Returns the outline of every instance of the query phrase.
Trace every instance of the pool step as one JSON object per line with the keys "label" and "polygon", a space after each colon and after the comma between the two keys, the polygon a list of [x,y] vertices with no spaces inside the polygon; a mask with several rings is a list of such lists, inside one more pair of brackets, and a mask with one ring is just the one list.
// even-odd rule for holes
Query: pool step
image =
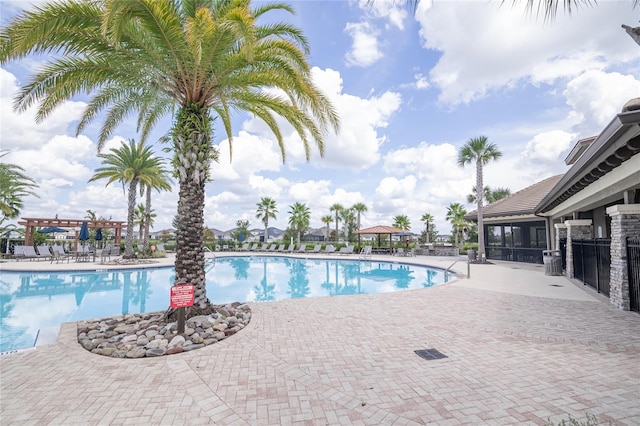
{"label": "pool step", "polygon": [[48,327],[46,328],[41,328],[38,333],[34,346],[39,346],[49,344],[53,344],[57,343],[60,327]]}

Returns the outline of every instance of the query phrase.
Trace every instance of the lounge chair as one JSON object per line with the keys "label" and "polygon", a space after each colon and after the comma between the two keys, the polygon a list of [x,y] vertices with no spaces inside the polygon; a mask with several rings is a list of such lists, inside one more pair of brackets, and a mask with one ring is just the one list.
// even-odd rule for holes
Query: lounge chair
{"label": "lounge chair", "polygon": [[277,245],[274,243],[270,245],[269,246],[266,251],[268,252],[272,252],[276,251]]}
{"label": "lounge chair", "polygon": [[249,251],[249,243],[244,243],[246,244],[243,244],[239,251]]}
{"label": "lounge chair", "polygon": [[24,258],[33,259],[34,259],[38,258],[38,254],[33,246],[23,246]]}
{"label": "lounge chair", "polygon": [[404,248],[400,247],[398,248],[397,248],[394,254],[396,256],[406,256],[406,251],[405,253]]}
{"label": "lounge chair", "polygon": [[298,253],[306,253],[307,247],[307,245],[305,244],[300,244],[298,251]]}
{"label": "lounge chair", "polygon": [[321,244],[316,244],[311,252],[314,253],[320,253],[321,251]]}
{"label": "lounge chair", "polygon": [[285,250],[285,246],[286,248],[285,244],[280,244],[282,245],[279,245],[277,250],[275,251],[280,252],[284,252]]}
{"label": "lounge chair", "polygon": [[13,248],[13,258],[19,261],[20,260],[26,258],[23,245],[15,245]]}
{"label": "lounge chair", "polygon": [[323,252],[321,253],[327,254],[331,254],[335,253],[336,250],[334,246],[330,244],[327,244]]}
{"label": "lounge chair", "polygon": [[254,244],[250,247],[249,251],[254,252],[258,251],[258,243],[252,243]]}
{"label": "lounge chair", "polygon": [[353,254],[354,246],[349,246],[351,245],[344,247],[342,247],[338,252],[339,254],[344,255],[348,255]]}
{"label": "lounge chair", "polygon": [[367,245],[362,248],[360,253],[359,256],[360,259],[367,259],[367,258],[371,259],[372,247],[373,246]]}

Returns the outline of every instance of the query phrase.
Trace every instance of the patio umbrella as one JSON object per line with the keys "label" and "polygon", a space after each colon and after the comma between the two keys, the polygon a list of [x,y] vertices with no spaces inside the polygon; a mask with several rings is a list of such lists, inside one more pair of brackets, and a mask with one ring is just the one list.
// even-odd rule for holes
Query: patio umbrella
{"label": "patio umbrella", "polygon": [[96,241],[101,241],[103,239],[102,230],[101,228],[97,228],[95,238]]}
{"label": "patio umbrella", "polygon": [[36,232],[41,233],[59,233],[68,232],[66,231],[68,230],[57,227],[45,227],[40,229]]}
{"label": "patio umbrella", "polygon": [[89,234],[88,225],[87,221],[83,221],[78,235],[78,239],[83,242],[89,239]]}

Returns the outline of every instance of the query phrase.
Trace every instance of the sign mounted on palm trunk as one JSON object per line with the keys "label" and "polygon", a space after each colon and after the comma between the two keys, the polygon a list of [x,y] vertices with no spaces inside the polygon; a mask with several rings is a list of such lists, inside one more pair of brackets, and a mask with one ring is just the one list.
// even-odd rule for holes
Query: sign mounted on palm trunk
{"label": "sign mounted on palm trunk", "polygon": [[182,284],[172,286],[170,292],[170,308],[180,308],[189,307],[194,304],[194,284]]}

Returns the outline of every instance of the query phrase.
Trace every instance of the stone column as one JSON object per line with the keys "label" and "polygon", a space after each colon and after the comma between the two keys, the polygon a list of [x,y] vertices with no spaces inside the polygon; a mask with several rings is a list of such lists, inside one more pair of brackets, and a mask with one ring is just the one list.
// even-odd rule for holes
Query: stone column
{"label": "stone column", "polygon": [[567,238],[567,226],[564,224],[560,223],[556,223],[555,225],[554,223],[555,233],[555,243],[554,250],[560,250],[560,240],[563,238]]}
{"label": "stone column", "polygon": [[589,239],[593,238],[592,219],[579,219],[577,220],[569,220],[565,221],[567,236],[566,259],[566,276],[573,279],[575,276],[573,263],[572,242],[573,239]]}
{"label": "stone column", "polygon": [[611,257],[610,280],[610,302],[619,309],[630,310],[630,302],[628,268],[627,249],[626,238],[629,236],[636,236],[640,235],[640,204],[622,204],[609,207],[605,211],[611,218]]}

